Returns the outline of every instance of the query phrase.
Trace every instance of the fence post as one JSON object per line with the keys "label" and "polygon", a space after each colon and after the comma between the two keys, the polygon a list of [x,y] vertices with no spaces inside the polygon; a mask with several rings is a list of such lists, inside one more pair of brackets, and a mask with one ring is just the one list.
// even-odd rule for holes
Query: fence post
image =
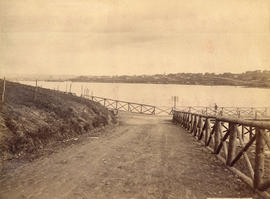
{"label": "fence post", "polygon": [[228,153],[228,155],[226,161],[226,165],[231,166],[231,163],[234,157],[235,157],[236,149],[237,130],[236,128],[237,128],[236,124],[232,123],[229,123],[229,127],[228,131],[230,131],[229,136]]}
{"label": "fence post", "polygon": [[37,79],[36,81],[36,85],[34,93],[34,102],[36,100],[37,96],[37,87],[38,89],[37,84]]}
{"label": "fence post", "polygon": [[189,131],[191,127],[191,122],[192,118],[190,113],[188,113],[189,117],[188,118],[188,126],[187,130]]}
{"label": "fence post", "polygon": [[194,116],[191,112],[191,122],[189,131],[192,133],[193,128],[194,124]]}
{"label": "fence post", "polygon": [[87,88],[84,88],[83,91],[83,97],[86,98],[87,94]]}
{"label": "fence post", "polygon": [[194,117],[192,113],[190,113],[190,126],[189,131],[192,131],[194,119]]}
{"label": "fence post", "polygon": [[249,128],[249,140],[251,140],[252,136],[252,132],[253,130],[251,125]]}
{"label": "fence post", "polygon": [[194,120],[194,115],[193,117],[192,113],[190,113],[191,118],[190,125],[189,132],[192,132]]}
{"label": "fence post", "polygon": [[255,121],[257,118],[257,110],[255,110]]}
{"label": "fence post", "polygon": [[83,97],[83,85],[81,85],[81,97]]}
{"label": "fence post", "polygon": [[188,115],[189,114],[185,113],[185,127],[184,125],[185,129],[187,129],[188,125]]}
{"label": "fence post", "polygon": [[2,103],[4,103],[5,97],[6,83],[5,76],[3,80],[3,85],[2,98],[1,99]]}
{"label": "fence post", "polygon": [[193,136],[196,136],[197,130],[197,123],[198,117],[196,114],[195,116],[193,128]]}
{"label": "fence post", "polygon": [[116,99],[115,104],[115,108],[117,111],[118,107],[118,101]]}
{"label": "fence post", "polygon": [[210,124],[210,120],[208,117],[205,122],[206,122],[205,131],[205,136],[204,143],[205,141],[205,146],[207,146],[208,139],[209,135]]}
{"label": "fence post", "polygon": [[245,139],[244,133],[245,133],[244,125],[242,125],[241,132],[241,136],[244,141]]}
{"label": "fence post", "polygon": [[241,109],[237,108],[237,115],[239,119],[241,116],[240,110]]}
{"label": "fence post", "polygon": [[184,120],[184,113],[181,113],[181,122],[180,124],[183,128]]}
{"label": "fence post", "polygon": [[219,131],[221,130],[221,121],[216,121],[216,125],[213,127],[215,128],[214,131],[214,142],[215,140],[214,145],[214,150],[216,154],[217,152],[218,147],[220,144],[221,140]]}
{"label": "fence post", "polygon": [[182,113],[181,114],[181,126],[184,127],[184,115],[186,114]]}
{"label": "fence post", "polygon": [[182,126],[185,127],[186,115],[187,114],[183,113],[183,121]]}
{"label": "fence post", "polygon": [[223,110],[224,108],[222,106],[221,110],[221,114],[219,115],[223,116]]}
{"label": "fence post", "polygon": [[255,133],[256,138],[256,142],[255,159],[254,176],[254,183],[253,185],[255,189],[258,189],[261,183],[262,183],[262,179],[264,174],[264,148],[265,142],[262,133],[262,129],[256,128],[256,135]]}
{"label": "fence post", "polygon": [[198,139],[200,140],[201,137],[203,132],[202,129],[203,131],[203,123],[202,119],[203,121],[202,116],[200,116],[199,119],[199,131],[197,135]]}
{"label": "fence post", "polygon": [[183,113],[182,116],[182,127],[185,127],[185,115],[187,114]]}
{"label": "fence post", "polygon": [[70,86],[69,93],[71,93],[72,82],[71,81]]}
{"label": "fence post", "polygon": [[185,129],[189,128],[188,127],[188,118],[189,116],[186,112],[185,116],[186,114],[185,121]]}

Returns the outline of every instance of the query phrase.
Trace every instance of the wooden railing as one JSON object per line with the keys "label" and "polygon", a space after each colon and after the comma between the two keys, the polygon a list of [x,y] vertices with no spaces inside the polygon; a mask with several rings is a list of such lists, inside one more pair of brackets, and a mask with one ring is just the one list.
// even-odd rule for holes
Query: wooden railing
{"label": "wooden railing", "polygon": [[124,101],[111,99],[107,98],[100,97],[94,96],[83,96],[86,98],[99,103],[108,108],[109,109],[119,111],[124,111],[128,112],[144,114],[153,115],[171,115],[172,113],[172,107],[159,107],[151,105],[137,103]]}
{"label": "wooden railing", "polygon": [[181,111],[188,112],[197,113],[207,115],[223,116],[228,117],[240,118],[257,120],[258,119],[270,119],[270,115],[269,110],[270,112],[270,107],[216,107],[194,106],[180,106],[176,108],[177,111]]}
{"label": "wooden railing", "polygon": [[222,107],[214,108],[216,107],[196,106],[179,106],[175,107],[165,106],[157,106],[145,104],[124,101],[107,98],[87,95],[83,95],[82,97],[86,98],[99,103],[103,105],[109,109],[119,111],[125,111],[129,112],[145,114],[154,115],[171,115],[174,110],[188,112],[201,114],[208,115],[223,116],[235,118],[240,118],[256,120],[257,119],[270,120],[270,117],[268,112],[270,109],[269,107]]}
{"label": "wooden railing", "polygon": [[173,116],[173,120],[176,124],[180,124],[185,129],[214,154],[216,154],[218,158],[222,160],[228,168],[239,176],[248,184],[266,198],[270,198],[270,194],[265,191],[270,187],[270,172],[269,174],[270,166],[269,154],[270,148],[270,122],[262,122],[236,119],[199,114],[181,111],[174,111]]}

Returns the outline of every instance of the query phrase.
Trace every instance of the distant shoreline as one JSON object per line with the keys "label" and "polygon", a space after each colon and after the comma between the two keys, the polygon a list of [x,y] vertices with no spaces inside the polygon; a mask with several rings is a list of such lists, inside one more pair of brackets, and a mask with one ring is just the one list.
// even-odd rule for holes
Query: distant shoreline
{"label": "distant shoreline", "polygon": [[[65,81],[72,82],[90,83],[105,83],[122,84],[157,84],[162,85],[160,84],[167,85],[181,85],[198,86],[229,86],[234,87],[251,88],[259,88],[270,89],[270,85],[269,87],[257,86],[252,86],[238,85],[214,84],[189,84],[171,83],[165,83],[147,82],[112,82],[94,81],[83,81],[65,80],[39,80],[37,81],[53,82],[67,82]],[[36,81],[36,80],[31,79],[33,80],[17,80],[20,81]]]}
{"label": "distant shoreline", "polygon": [[270,71],[263,71],[258,70],[254,71],[249,71],[242,73],[237,74],[229,73],[218,74],[212,73],[182,73],[166,74],[144,75],[132,75],[98,76],[88,75],[82,76],[78,76],[74,75],[69,77],[65,76],[53,75],[45,77],[33,77],[26,78],[21,77],[16,79],[32,81],[30,80],[34,80],[53,82],[62,82],[66,81],[77,82],[105,83],[119,83],[142,84],[158,84],[187,85],[192,85],[215,86],[237,86],[249,88],[270,88]]}
{"label": "distant shoreline", "polygon": [[[65,81],[87,83],[106,83],[123,84],[152,84],[175,85],[181,85],[198,86],[230,86],[235,87],[252,88],[261,88],[270,89],[270,86],[266,87],[262,86],[242,85],[238,85],[222,84],[193,84],[177,83],[167,82],[169,83],[155,82],[124,82],[106,81],[90,81],[68,80],[43,80],[41,81],[52,82],[65,82]],[[33,80],[21,80],[24,81],[35,81]]]}

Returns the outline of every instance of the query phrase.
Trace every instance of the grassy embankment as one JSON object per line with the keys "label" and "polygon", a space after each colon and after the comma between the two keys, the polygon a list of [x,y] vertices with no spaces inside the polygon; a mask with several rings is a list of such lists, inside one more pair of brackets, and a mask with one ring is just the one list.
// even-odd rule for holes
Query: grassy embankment
{"label": "grassy embankment", "polygon": [[[6,82],[6,89],[5,102],[0,104],[0,163],[5,160],[21,157],[35,152],[43,148],[49,144],[73,138],[82,134],[94,132],[95,129],[116,122],[116,120],[113,114],[99,104],[82,98],[42,88],[39,88],[35,100],[34,97],[35,87],[10,82]],[[3,81],[0,79],[0,96],[2,95],[3,85]]]}

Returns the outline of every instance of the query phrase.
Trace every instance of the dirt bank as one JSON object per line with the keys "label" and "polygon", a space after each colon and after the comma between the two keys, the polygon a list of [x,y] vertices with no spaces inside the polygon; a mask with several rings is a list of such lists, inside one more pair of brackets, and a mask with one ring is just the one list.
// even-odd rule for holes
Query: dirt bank
{"label": "dirt bank", "polygon": [[[0,161],[21,157],[31,154],[31,157],[38,151],[48,145],[56,142],[70,139],[82,134],[88,133],[97,128],[101,128],[106,125],[116,122],[115,118],[112,113],[97,103],[93,102],[74,96],[42,88],[39,88],[35,100],[34,95],[35,88],[33,87],[11,82],[6,82],[6,90],[5,103],[0,105]],[[2,94],[3,82],[1,79],[0,84],[0,94]]]}

